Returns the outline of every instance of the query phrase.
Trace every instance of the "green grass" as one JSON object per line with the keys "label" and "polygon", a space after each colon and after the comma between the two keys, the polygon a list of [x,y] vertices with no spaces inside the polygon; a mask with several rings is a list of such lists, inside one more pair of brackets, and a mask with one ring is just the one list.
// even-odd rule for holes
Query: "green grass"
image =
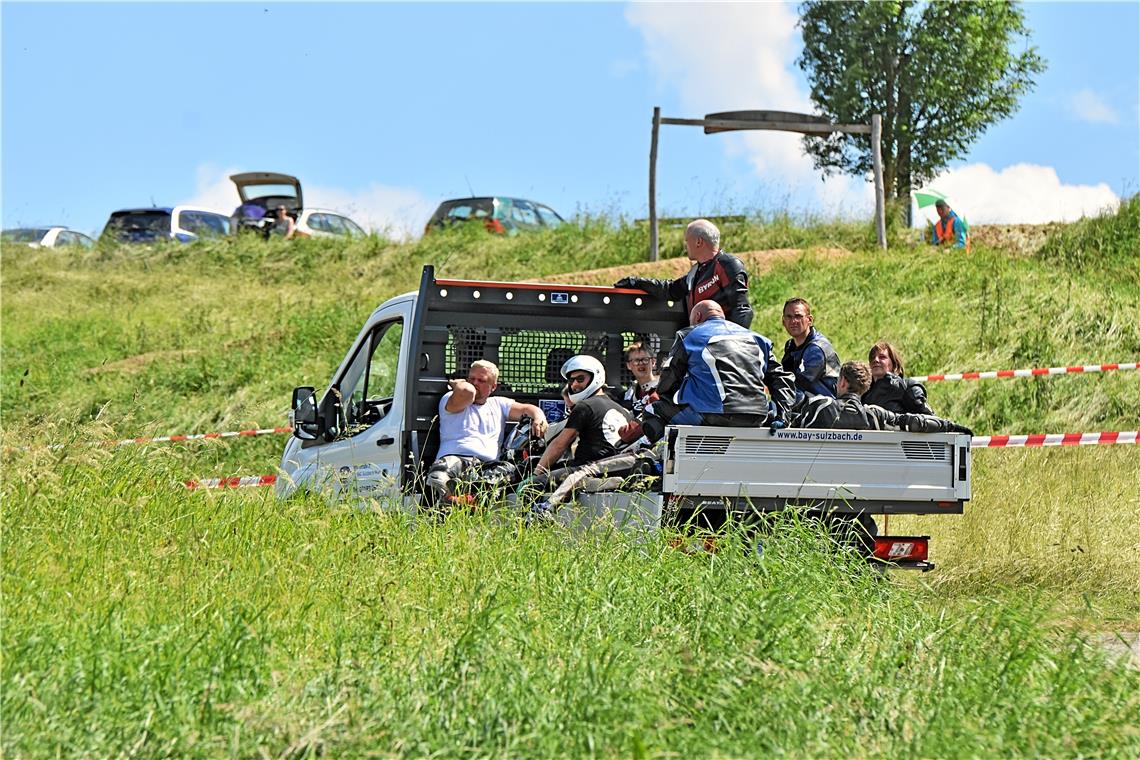
{"label": "green grass", "polygon": [[6,484],[5,505],[4,747],[6,756],[141,754],[145,756],[360,755],[683,756],[1080,755],[1124,756],[1139,750],[1140,673],[1113,666],[1077,633],[1050,620],[1048,607],[1031,592],[988,592],[945,613],[920,590],[888,582],[823,548],[820,537],[791,522],[778,525],[760,561],[732,533],[716,555],[685,555],[662,539],[603,533],[578,537],[459,515],[440,525],[411,525],[397,516],[330,508],[312,497],[277,504],[268,494],[181,494],[154,484],[172,473],[161,459],[120,452],[91,458],[49,478]]}
{"label": "green grass", "polygon": [[[103,249],[78,257],[6,246],[1,255],[3,600],[0,755],[9,756],[404,756],[441,755],[766,756],[1135,756],[1140,753],[1140,673],[1113,664],[1084,640],[1101,632],[1140,629],[1137,449],[1132,446],[974,452],[974,497],[963,516],[891,519],[890,530],[931,533],[936,572],[880,580],[824,549],[819,536],[791,522],[778,527],[762,562],[731,537],[717,555],[690,556],[670,548],[668,537],[570,536],[479,516],[413,526],[395,515],[335,508],[309,496],[278,503],[267,490],[190,494],[176,485],[185,478],[273,472],[283,437],[122,448],[43,444],[281,425],[293,385],[325,383],[371,309],[390,295],[414,288],[424,262],[448,277],[524,279],[644,260],[648,236],[638,226],[589,219],[556,233],[502,240],[464,230],[411,243],[242,240],[187,246]],[[911,374],[1134,360],[1140,355],[1136,198],[1115,215],[1064,227],[1032,257],[979,247],[969,256],[905,243],[877,253],[868,224],[811,224],[775,216],[725,235],[730,251],[795,246],[848,248],[850,256],[807,255],[753,279],[754,328],[781,343],[780,304],[793,293],[812,300],[818,326],[849,359],[882,337],[901,345]],[[984,434],[1136,429],[1140,374],[1123,372],[1074,377],[930,384],[933,407]],[[679,254],[679,234],[663,241],[664,253]]]}

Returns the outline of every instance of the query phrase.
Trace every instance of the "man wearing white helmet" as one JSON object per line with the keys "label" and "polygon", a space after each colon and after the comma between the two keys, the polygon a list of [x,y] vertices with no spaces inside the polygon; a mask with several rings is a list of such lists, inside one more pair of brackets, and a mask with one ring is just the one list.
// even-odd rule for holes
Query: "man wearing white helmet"
{"label": "man wearing white helmet", "polygon": [[615,454],[621,441],[617,431],[631,420],[630,413],[605,393],[605,370],[600,360],[588,355],[577,355],[565,362],[561,369],[561,375],[567,382],[567,391],[573,406],[562,432],[549,443],[534,472],[538,479],[549,481],[551,468],[577,440],[572,466],[578,466]]}

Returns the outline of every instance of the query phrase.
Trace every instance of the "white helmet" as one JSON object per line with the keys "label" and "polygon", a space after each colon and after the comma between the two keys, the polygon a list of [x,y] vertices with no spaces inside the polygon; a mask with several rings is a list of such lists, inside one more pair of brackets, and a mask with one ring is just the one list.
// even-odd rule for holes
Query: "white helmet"
{"label": "white helmet", "polygon": [[574,371],[583,371],[591,374],[592,380],[585,388],[575,393],[570,393],[568,388],[569,397],[573,403],[577,403],[592,396],[605,385],[605,369],[599,360],[589,355],[578,355],[569,359],[562,365],[561,374],[564,379],[569,379],[569,374]]}

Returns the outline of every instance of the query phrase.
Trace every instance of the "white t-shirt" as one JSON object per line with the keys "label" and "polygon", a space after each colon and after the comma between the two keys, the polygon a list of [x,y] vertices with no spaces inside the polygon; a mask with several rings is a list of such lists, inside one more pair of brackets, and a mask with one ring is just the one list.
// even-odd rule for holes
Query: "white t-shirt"
{"label": "white t-shirt", "polygon": [[448,455],[473,456],[485,461],[492,461],[498,458],[499,444],[510,409],[515,402],[511,399],[499,396],[491,396],[482,404],[472,403],[460,412],[453,413],[446,411],[446,405],[453,393],[449,392],[444,395],[439,404],[440,434],[439,458]]}

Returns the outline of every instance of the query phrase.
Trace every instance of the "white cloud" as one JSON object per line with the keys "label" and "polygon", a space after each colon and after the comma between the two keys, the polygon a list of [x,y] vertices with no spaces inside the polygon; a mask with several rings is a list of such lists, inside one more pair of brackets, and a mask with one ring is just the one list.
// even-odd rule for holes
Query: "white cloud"
{"label": "white cloud", "polygon": [[[793,65],[802,44],[793,5],[770,3],[632,4],[626,10],[627,21],[642,32],[648,59],[662,86],[677,88],[686,113],[675,115],[693,118],[710,112],[736,110],[781,110],[810,113],[814,111],[808,94],[798,79]],[[799,134],[763,131],[721,136],[729,155],[745,154],[756,175],[773,185],[814,189],[815,200],[832,213],[865,214],[873,204],[873,186],[856,177],[833,176],[823,180],[802,149]]]}
{"label": "white cloud", "polygon": [[1094,91],[1086,88],[1081,90],[1070,97],[1068,103],[1070,111],[1079,120],[1092,123],[1115,124],[1119,123],[1119,117],[1116,111],[1104,101],[1102,97]]}
{"label": "white cloud", "polygon": [[609,65],[609,72],[612,77],[619,79],[624,78],[639,70],[641,66],[640,61],[628,58],[620,58],[611,61]]}
{"label": "white cloud", "polygon": [[[1016,164],[997,171],[985,164],[971,164],[945,172],[928,185],[946,194],[952,208],[972,224],[987,223],[1042,223],[1054,221],[1073,221],[1083,216],[1092,216],[1106,209],[1116,210],[1121,200],[1105,183],[1094,185],[1064,185],[1052,167],[1029,164]],[[923,215],[931,221],[935,218],[933,208],[921,210],[916,220]]]}
{"label": "white cloud", "polygon": [[[301,177],[305,204],[309,207],[325,208],[343,213],[369,230],[385,233],[396,238],[410,238],[420,236],[423,227],[436,205],[416,190],[372,184],[361,190],[352,191],[324,186],[306,184]],[[229,214],[241,202],[229,176],[242,170],[232,168],[222,169],[207,165],[198,167],[195,196],[181,203],[208,207]]]}

